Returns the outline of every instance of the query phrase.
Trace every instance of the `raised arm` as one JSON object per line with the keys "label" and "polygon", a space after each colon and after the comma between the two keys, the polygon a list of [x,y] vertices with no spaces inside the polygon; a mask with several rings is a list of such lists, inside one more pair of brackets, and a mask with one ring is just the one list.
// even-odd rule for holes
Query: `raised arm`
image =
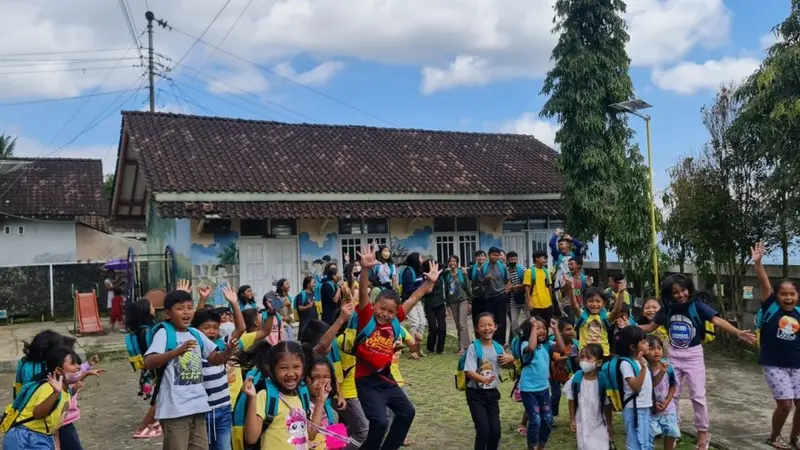
{"label": "raised arm", "polygon": [[439,277],[441,271],[437,262],[432,261],[430,264],[430,269],[425,275],[425,283],[416,290],[410,296],[401,306],[405,313],[408,314],[413,307],[433,288]]}
{"label": "raised arm", "polygon": [[353,302],[348,302],[343,304],[340,309],[340,313],[333,325],[331,325],[324,335],[321,338],[313,350],[315,355],[320,356],[324,356],[343,325],[347,323],[354,312],[354,306]]}
{"label": "raised arm", "polygon": [[557,259],[560,252],[559,253],[558,246],[558,237],[562,230],[558,229],[555,232],[552,236],[549,242],[549,245],[553,259],[555,260]]}
{"label": "raised arm", "polygon": [[558,320],[554,319],[551,319],[550,324],[551,330],[553,331],[555,338],[555,351],[563,355],[565,348],[565,344],[562,336],[558,327]]}
{"label": "raised arm", "polygon": [[[359,279],[359,285],[366,287],[369,283],[369,274],[378,263],[375,255],[377,250],[375,246],[370,244],[361,245],[361,251],[357,253],[361,259],[362,270]],[[358,300],[358,309],[363,309],[369,302],[369,290],[365,288],[363,289],[359,289]]]}
{"label": "raised arm", "polygon": [[[569,300],[573,311],[577,314],[581,312],[581,307],[576,296],[574,292],[576,280],[575,278],[571,278],[568,283],[568,288],[565,293]],[[578,284],[581,280],[577,280]]]}
{"label": "raised arm", "polygon": [[211,291],[211,287],[209,286],[198,287],[199,301],[197,306],[197,310],[205,308],[208,297],[209,298]]}
{"label": "raised arm", "polygon": [[[621,284],[620,289],[616,296],[613,309],[609,315],[609,319],[613,322],[618,318],[622,311],[622,309],[625,304],[626,285],[626,281],[623,280],[619,283]],[[611,292],[613,293],[613,289]]]}
{"label": "raised arm", "polygon": [[754,262],[754,266],[757,278],[759,282],[761,302],[765,302],[773,292],[768,275],[762,263],[762,260],[765,253],[765,247],[762,242],[758,242],[751,249],[751,255]]}
{"label": "raised arm", "polygon": [[246,331],[246,326],[236,292],[229,286],[224,286],[222,290],[224,297],[228,302],[233,314],[235,328],[233,332],[230,336],[231,340],[240,338]]}

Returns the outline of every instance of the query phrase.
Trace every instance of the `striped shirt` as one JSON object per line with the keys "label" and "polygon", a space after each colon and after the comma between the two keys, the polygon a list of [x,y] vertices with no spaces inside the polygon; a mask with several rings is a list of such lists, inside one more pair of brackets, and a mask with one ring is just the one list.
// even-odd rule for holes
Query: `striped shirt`
{"label": "striped shirt", "polygon": [[210,408],[215,409],[227,405],[231,403],[227,376],[226,365],[211,366],[206,360],[203,360],[203,385],[208,396],[208,401]]}

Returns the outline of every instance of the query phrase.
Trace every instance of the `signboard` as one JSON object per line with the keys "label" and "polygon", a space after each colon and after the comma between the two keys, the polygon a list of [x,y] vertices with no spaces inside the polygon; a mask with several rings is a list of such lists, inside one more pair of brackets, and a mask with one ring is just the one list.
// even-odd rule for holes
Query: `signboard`
{"label": "signboard", "polygon": [[748,300],[754,299],[753,294],[753,286],[743,286],[743,299]]}

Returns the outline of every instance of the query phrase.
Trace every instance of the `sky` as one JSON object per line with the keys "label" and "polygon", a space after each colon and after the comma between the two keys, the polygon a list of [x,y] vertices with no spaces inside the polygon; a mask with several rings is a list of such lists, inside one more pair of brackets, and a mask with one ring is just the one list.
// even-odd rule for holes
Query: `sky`
{"label": "sky", "polygon": [[[557,36],[552,33],[553,0],[227,0],[0,0],[0,10],[9,18],[0,37],[0,132],[18,137],[17,155],[27,157],[77,157],[102,159],[105,173],[113,173],[120,130],[120,110],[147,110],[145,11],[150,10],[173,29],[154,26],[156,110],[164,111],[270,120],[530,134],[552,146],[558,125],[538,116],[545,99],[540,92]],[[767,47],[776,40],[770,30],[789,14],[790,0],[628,0],[625,17],[631,39],[628,46],[635,94],[650,103],[655,197],[669,185],[668,169],[682,156],[699,151],[709,137],[700,120],[700,108],[713,100],[714,92],[722,83],[742,80],[757,68]],[[643,121],[631,118],[642,151],[646,151]]]}

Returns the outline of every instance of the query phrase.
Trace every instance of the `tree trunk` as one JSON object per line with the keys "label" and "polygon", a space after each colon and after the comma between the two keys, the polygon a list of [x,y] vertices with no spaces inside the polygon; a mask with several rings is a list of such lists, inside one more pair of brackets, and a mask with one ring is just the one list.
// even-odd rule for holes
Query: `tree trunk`
{"label": "tree trunk", "polygon": [[714,272],[715,274],[715,283],[714,294],[715,300],[719,306],[721,312],[724,318],[726,314],[726,310],[723,297],[720,294],[721,286],[721,264],[715,262],[714,266],[715,268]]}
{"label": "tree trunk", "polygon": [[604,287],[608,287],[607,284],[608,277],[607,273],[607,265],[606,242],[605,233],[600,233],[598,236],[598,247],[599,265],[599,269],[600,285]]}

